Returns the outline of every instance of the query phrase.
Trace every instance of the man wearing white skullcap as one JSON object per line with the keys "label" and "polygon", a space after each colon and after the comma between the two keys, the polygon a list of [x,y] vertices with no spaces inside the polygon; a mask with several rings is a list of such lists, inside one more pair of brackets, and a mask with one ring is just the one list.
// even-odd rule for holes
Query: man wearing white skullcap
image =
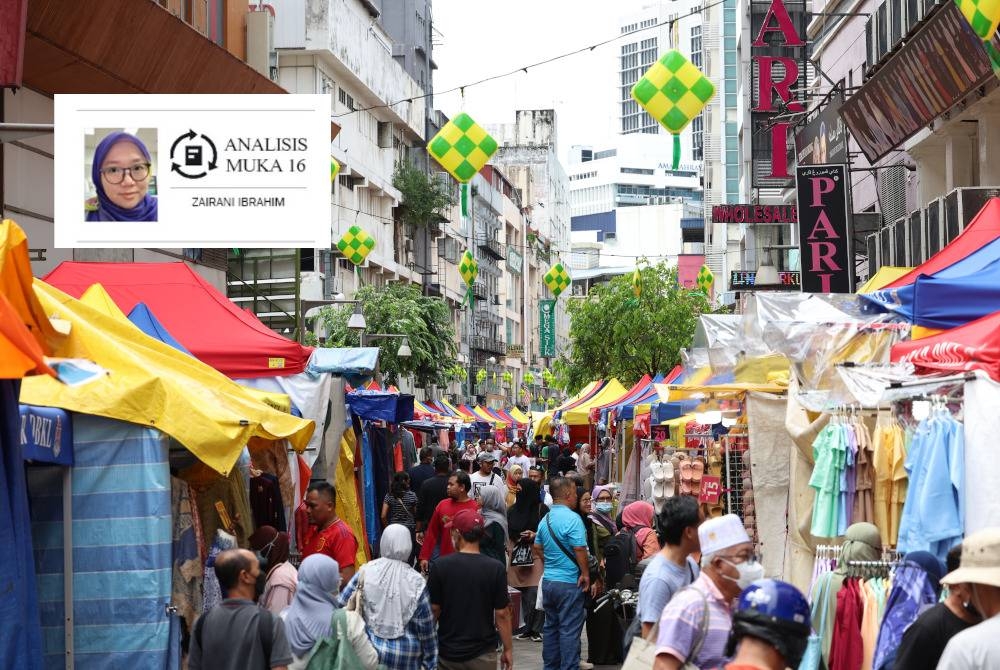
{"label": "man wearing white skullcap", "polygon": [[740,518],[733,513],[706,521],[698,528],[702,555],[702,572],[698,579],[687,588],[676,594],[664,609],[659,621],[656,641],[657,653],[654,670],[676,670],[686,663],[705,668],[723,667],[726,663],[725,650],[732,623],[731,612],[732,604],[742,591],[754,581],[763,577],[763,569],[754,552],[754,548]]}

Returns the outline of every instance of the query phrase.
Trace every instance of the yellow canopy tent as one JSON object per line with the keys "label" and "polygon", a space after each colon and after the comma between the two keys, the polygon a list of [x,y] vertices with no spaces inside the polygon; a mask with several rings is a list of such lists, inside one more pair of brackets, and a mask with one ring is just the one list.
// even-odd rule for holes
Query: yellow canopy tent
{"label": "yellow canopy tent", "polygon": [[122,323],[36,279],[34,283],[35,292],[46,313],[56,315],[72,324],[71,332],[55,353],[59,356],[90,359],[110,373],[84,387],[67,386],[52,379],[39,377],[25,380],[21,390],[21,402],[53,407],[155,427],[178,441],[204,463],[221,474],[228,474],[251,436],[272,440],[286,438],[298,451],[304,449],[315,429],[315,423],[274,410],[221,373],[172,347],[146,335],[130,324]]}
{"label": "yellow canopy tent", "polygon": [[518,423],[525,424],[530,424],[531,418],[520,411],[517,407],[513,407],[508,413],[511,417],[515,419]]}
{"label": "yellow canopy tent", "polygon": [[548,435],[551,431],[552,413],[548,412],[531,412],[531,422],[534,436],[539,434]]}
{"label": "yellow canopy tent", "polygon": [[564,410],[565,408],[569,407],[587,397],[594,392],[596,388],[602,384],[604,380],[597,380],[590,383],[575,396],[553,410],[553,412]]}
{"label": "yellow canopy tent", "polygon": [[604,405],[622,397],[628,390],[616,379],[612,379],[598,392],[594,396],[577,406],[562,412],[561,421],[568,425],[588,425],[590,421],[589,415],[591,407]]}
{"label": "yellow canopy tent", "polygon": [[674,385],[658,384],[654,385],[660,398],[660,402],[676,401],[704,395],[719,396],[734,396],[743,394],[747,392],[782,393],[787,391],[787,387],[777,383],[743,383],[738,382],[727,384],[705,385]]}
{"label": "yellow canopy tent", "polygon": [[487,422],[491,423],[496,428],[504,428],[508,425],[506,422],[498,420],[498,419],[490,414],[483,408],[477,405],[473,408],[473,412],[480,418]]}
{"label": "yellow canopy tent", "polygon": [[890,284],[914,269],[909,267],[889,266],[884,266],[879,268],[875,275],[871,277],[862,285],[857,289],[856,293],[861,294],[879,290]]}

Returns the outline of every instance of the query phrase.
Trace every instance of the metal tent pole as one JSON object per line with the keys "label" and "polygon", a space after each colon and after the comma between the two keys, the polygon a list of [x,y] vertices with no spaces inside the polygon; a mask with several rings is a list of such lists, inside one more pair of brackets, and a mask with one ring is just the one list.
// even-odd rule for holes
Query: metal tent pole
{"label": "metal tent pole", "polygon": [[64,633],[65,655],[65,669],[71,670],[75,667],[74,656],[74,611],[73,588],[73,542],[72,467],[65,467],[63,475],[63,548],[64,604]]}

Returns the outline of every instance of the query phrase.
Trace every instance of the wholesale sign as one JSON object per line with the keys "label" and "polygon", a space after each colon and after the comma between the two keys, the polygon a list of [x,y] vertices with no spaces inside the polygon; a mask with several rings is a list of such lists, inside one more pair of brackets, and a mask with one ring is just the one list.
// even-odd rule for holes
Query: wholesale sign
{"label": "wholesale sign", "polygon": [[843,165],[798,166],[796,171],[801,267],[800,275],[802,291],[810,293],[852,293],[854,289],[851,242],[848,217],[847,188],[847,167]]}
{"label": "wholesale sign", "polygon": [[555,333],[556,329],[555,300],[540,300],[540,307],[539,333],[540,351],[539,355],[544,358],[551,358],[556,356],[556,338]]}
{"label": "wholesale sign", "polygon": [[330,248],[331,214],[330,95],[55,95],[55,123],[55,247]]}

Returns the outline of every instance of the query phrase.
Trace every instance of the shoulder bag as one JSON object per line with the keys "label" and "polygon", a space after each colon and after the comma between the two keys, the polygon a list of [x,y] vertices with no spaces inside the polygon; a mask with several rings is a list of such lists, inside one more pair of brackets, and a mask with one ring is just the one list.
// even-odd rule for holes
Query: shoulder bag
{"label": "shoulder bag", "polygon": [[[547,514],[545,520],[550,536],[560,549],[569,559],[574,566],[579,570],[575,554],[568,549],[559,539],[552,529],[549,517]],[[596,557],[589,553],[589,548],[587,555],[588,559],[588,569],[589,573],[588,577],[592,581],[600,580],[600,567]]]}
{"label": "shoulder bag", "polygon": [[[646,637],[637,636],[633,639],[627,656],[620,670],[652,670],[656,657],[657,639],[659,628],[659,621],[657,621]],[[681,670],[698,670],[694,662],[700,652],[707,637],[710,620],[710,613],[707,595],[693,588],[703,597],[703,616],[697,639],[681,667]]]}

